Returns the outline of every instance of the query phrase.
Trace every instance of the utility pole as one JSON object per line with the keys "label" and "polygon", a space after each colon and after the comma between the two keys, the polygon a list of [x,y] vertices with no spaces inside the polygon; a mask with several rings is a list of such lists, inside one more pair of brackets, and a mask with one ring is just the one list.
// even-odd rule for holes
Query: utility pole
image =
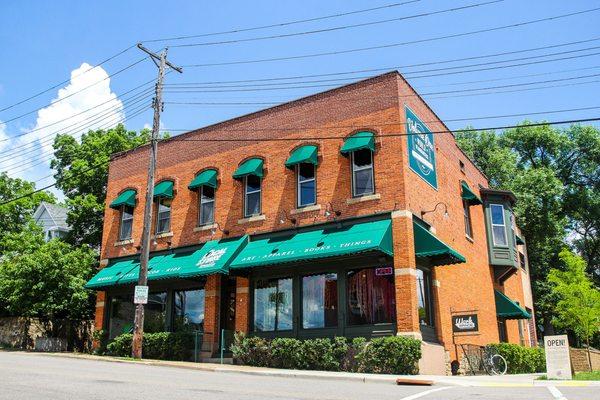
{"label": "utility pole", "polygon": [[[147,49],[139,42],[137,47],[149,55],[152,60],[158,67],[158,76],[155,88],[155,96],[153,100],[154,115],[153,118],[153,126],[150,144],[150,157],[148,165],[148,170],[147,185],[140,256],[140,267],[138,284],[134,301],[136,306],[132,344],[132,357],[136,359],[142,358],[142,344],[144,325],[144,307],[147,302],[147,295],[148,291],[147,280],[148,267],[150,248],[151,230],[153,209],[155,172],[157,156],[157,143],[159,138],[160,120],[160,114],[163,108],[162,97],[162,89],[166,66],[170,67],[176,71],[182,74],[182,69],[170,63],[167,59],[167,49],[165,48],[159,55]],[[144,295],[138,299],[138,287]]]}

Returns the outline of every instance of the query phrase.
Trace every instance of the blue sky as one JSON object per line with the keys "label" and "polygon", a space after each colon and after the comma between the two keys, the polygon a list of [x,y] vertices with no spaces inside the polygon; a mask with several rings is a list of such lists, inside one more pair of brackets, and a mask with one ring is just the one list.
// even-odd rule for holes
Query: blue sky
{"label": "blue sky", "polygon": [[[0,166],[11,175],[37,181],[38,187],[53,183],[46,160],[51,157],[51,136],[61,129],[77,136],[82,128],[127,118],[126,126],[138,130],[151,122],[151,109],[131,118],[144,103],[142,97],[121,104],[123,93],[156,77],[156,67],[148,59],[76,95],[69,95],[142,58],[143,54],[135,47],[98,68],[83,74],[86,69],[139,41],[185,35],[197,35],[279,23],[393,4],[401,1],[255,1],[251,2],[149,1],[106,1],[99,2],[0,2],[0,109],[76,75],[75,79],[22,104],[0,112]],[[535,56],[600,46],[599,41],[484,59],[400,69],[420,93],[439,92],[571,78],[579,78],[536,85],[513,87],[519,89],[555,85],[546,89],[498,93],[474,96],[469,92],[424,96],[442,120],[600,106],[597,96],[600,76],[600,60],[600,48],[566,54],[492,65],[502,65],[584,55],[588,56],[522,66],[467,73],[450,74],[448,69],[436,72],[439,76],[417,77],[432,74],[418,71]],[[330,73],[402,66],[548,46],[600,37],[599,11],[562,19],[468,36],[354,53],[271,62],[194,68],[186,67],[183,74],[168,74],[166,83],[229,81]],[[266,40],[168,49],[170,61],[180,65],[215,63],[293,56],[405,42],[483,29],[579,11],[600,6],[599,2],[529,1],[507,0],[463,10],[337,31]],[[369,12],[275,28],[175,41],[145,43],[156,51],[165,45],[221,41],[308,31],[401,17],[482,3],[487,0],[432,1],[423,0]],[[195,128],[267,107],[263,105],[225,106],[204,106],[167,104],[162,119],[164,129]],[[278,90],[177,93],[166,93],[165,102],[281,102],[325,90],[331,86]],[[470,125],[482,127],[513,124],[525,117],[447,122],[452,129]],[[600,116],[600,109],[557,114],[535,115],[529,119],[561,120]],[[84,110],[103,102],[107,112],[96,119]],[[52,100],[67,96],[53,107],[1,124],[22,114],[47,106]],[[359,79],[376,72],[330,77]],[[300,84],[311,86],[344,84],[348,81]],[[60,121],[79,112],[79,119]],[[299,81],[323,80],[329,77],[299,79]]]}

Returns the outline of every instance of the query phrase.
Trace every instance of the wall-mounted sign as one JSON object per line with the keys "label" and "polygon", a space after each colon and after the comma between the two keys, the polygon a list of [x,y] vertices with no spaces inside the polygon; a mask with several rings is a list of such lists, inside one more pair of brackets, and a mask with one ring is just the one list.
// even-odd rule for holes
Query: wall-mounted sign
{"label": "wall-mounted sign", "polygon": [[149,287],[147,286],[140,286],[136,285],[135,287],[134,294],[134,304],[147,304],[148,302],[148,297]]}
{"label": "wall-mounted sign", "polygon": [[478,319],[477,314],[466,314],[462,315],[452,315],[452,328],[454,333],[473,332],[478,332]]}
{"label": "wall-mounted sign", "polygon": [[434,188],[437,189],[436,160],[434,140],[434,136],[429,129],[409,108],[405,106],[406,119],[409,163],[410,168]]}
{"label": "wall-mounted sign", "polygon": [[375,272],[376,276],[386,276],[393,275],[393,268],[391,267],[378,267],[380,268],[376,268]]}
{"label": "wall-mounted sign", "polygon": [[572,379],[572,374],[570,361],[569,344],[567,335],[553,335],[544,337],[545,353],[547,372],[547,379],[559,379],[568,380]]}

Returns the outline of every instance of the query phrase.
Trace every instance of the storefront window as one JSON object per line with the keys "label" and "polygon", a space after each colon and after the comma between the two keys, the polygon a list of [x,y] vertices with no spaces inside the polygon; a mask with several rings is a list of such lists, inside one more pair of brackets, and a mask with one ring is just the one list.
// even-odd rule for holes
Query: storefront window
{"label": "storefront window", "polygon": [[159,292],[157,293],[150,293],[148,297],[148,302],[145,307],[144,326],[144,331],[149,333],[156,332],[162,332],[166,330],[166,316],[167,292]]}
{"label": "storefront window", "polygon": [[395,321],[395,292],[393,270],[390,266],[382,268],[373,268],[350,271],[347,276],[347,301],[348,325],[363,325],[383,323],[391,323]]}
{"label": "storefront window", "polygon": [[429,271],[425,271],[421,269],[416,269],[417,273],[416,277],[417,283],[417,296],[418,304],[419,322],[421,325],[432,326],[434,325],[433,320],[431,302],[431,276]]}
{"label": "storefront window", "polygon": [[203,332],[204,315],[205,293],[205,289],[195,289],[197,290],[176,291],[174,294],[174,331],[180,331],[185,330],[194,331],[198,330]]}
{"label": "storefront window", "polygon": [[337,290],[337,274],[333,273],[307,276],[302,278],[302,325],[304,329],[333,327],[337,327],[337,315],[338,311],[337,300],[338,295]]}
{"label": "storefront window", "polygon": [[109,328],[109,339],[112,339],[124,333],[131,333],[133,330],[133,325],[135,314],[135,305],[133,304],[131,296],[112,296],[110,302]]}
{"label": "storefront window", "polygon": [[279,279],[267,279],[257,281],[254,292],[254,331],[279,331],[292,329],[292,278],[281,278]]}

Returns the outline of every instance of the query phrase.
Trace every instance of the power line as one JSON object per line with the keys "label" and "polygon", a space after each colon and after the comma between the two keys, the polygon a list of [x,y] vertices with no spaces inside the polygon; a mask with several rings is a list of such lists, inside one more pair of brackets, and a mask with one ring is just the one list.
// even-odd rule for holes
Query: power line
{"label": "power line", "polygon": [[361,27],[370,26],[405,20],[430,16],[440,14],[460,11],[501,2],[505,0],[493,0],[485,2],[435,11],[416,14],[408,16],[399,17],[360,23],[306,31],[284,34],[280,34],[257,37],[240,39],[235,39],[209,42],[180,44],[172,45],[173,48],[179,48],[203,46],[220,45],[237,43],[258,41],[285,38],[299,36],[303,36],[349,29]]}
{"label": "power line", "polygon": [[[309,140],[342,140],[346,138],[342,136],[318,137],[307,138],[303,137],[289,138],[259,138],[237,139],[186,139],[181,136],[177,136],[166,139],[161,139],[162,142],[178,140],[181,141],[195,141],[218,142],[240,142],[257,141],[261,142],[270,141],[286,141]],[[473,132],[489,130],[508,129],[524,127],[531,127],[549,125],[574,124],[575,123],[600,121],[600,117],[592,117],[594,118],[577,119],[569,120],[534,123],[523,125],[511,125],[481,128],[469,128],[456,130],[460,132]],[[55,183],[14,198],[0,202],[0,206],[27,197],[44,190],[54,187],[57,184]],[[126,156],[129,152],[148,145],[147,143],[131,149],[129,151],[116,154],[112,158],[87,169],[83,173],[88,172],[105,164],[112,160]],[[383,134],[377,136],[379,137],[398,137],[414,135],[416,133],[396,133],[394,134]],[[454,132],[449,130],[430,132],[433,134],[452,133]],[[376,126],[385,125],[403,125],[398,123],[396,124],[376,124]]]}
{"label": "power line", "polygon": [[[0,112],[2,112],[24,103],[63,85],[70,82],[71,79],[67,79],[39,92],[35,93],[36,94],[30,96],[10,105],[0,108]],[[86,70],[81,73],[73,77],[75,78],[80,77],[86,73],[91,71],[109,62],[114,59],[123,54],[135,46],[132,45],[103,60],[90,69]]]}
{"label": "power line", "polygon": [[344,54],[396,47],[408,45],[435,41],[467,36],[483,33],[513,28],[525,26],[542,22],[550,21],[593,12],[600,10],[600,7],[589,9],[576,12],[522,22],[494,27],[435,37],[403,42],[393,43],[385,45],[374,46],[359,48],[301,55],[260,59],[235,61],[229,62],[212,63],[183,65],[183,68],[220,66],[280,61],[317,57]]}
{"label": "power line", "polygon": [[60,102],[75,95],[80,93],[85,90],[98,84],[109,79],[114,76],[123,72],[137,65],[146,59],[142,58],[137,61],[115,72],[96,82],[68,95],[58,99],[42,107],[34,109],[19,115],[3,121],[5,123],[7,123],[16,120],[25,116],[30,115],[42,109]]}
{"label": "power line", "polygon": [[227,31],[191,35],[145,40],[141,43],[148,43],[164,41],[174,41],[194,38],[205,37],[237,33],[281,27],[310,22],[314,22],[327,19],[337,18],[350,15],[354,15],[379,10],[392,8],[409,4],[420,2],[422,0],[414,0],[389,4],[381,6],[358,10],[304,19],[253,27],[245,28],[240,28]]}

